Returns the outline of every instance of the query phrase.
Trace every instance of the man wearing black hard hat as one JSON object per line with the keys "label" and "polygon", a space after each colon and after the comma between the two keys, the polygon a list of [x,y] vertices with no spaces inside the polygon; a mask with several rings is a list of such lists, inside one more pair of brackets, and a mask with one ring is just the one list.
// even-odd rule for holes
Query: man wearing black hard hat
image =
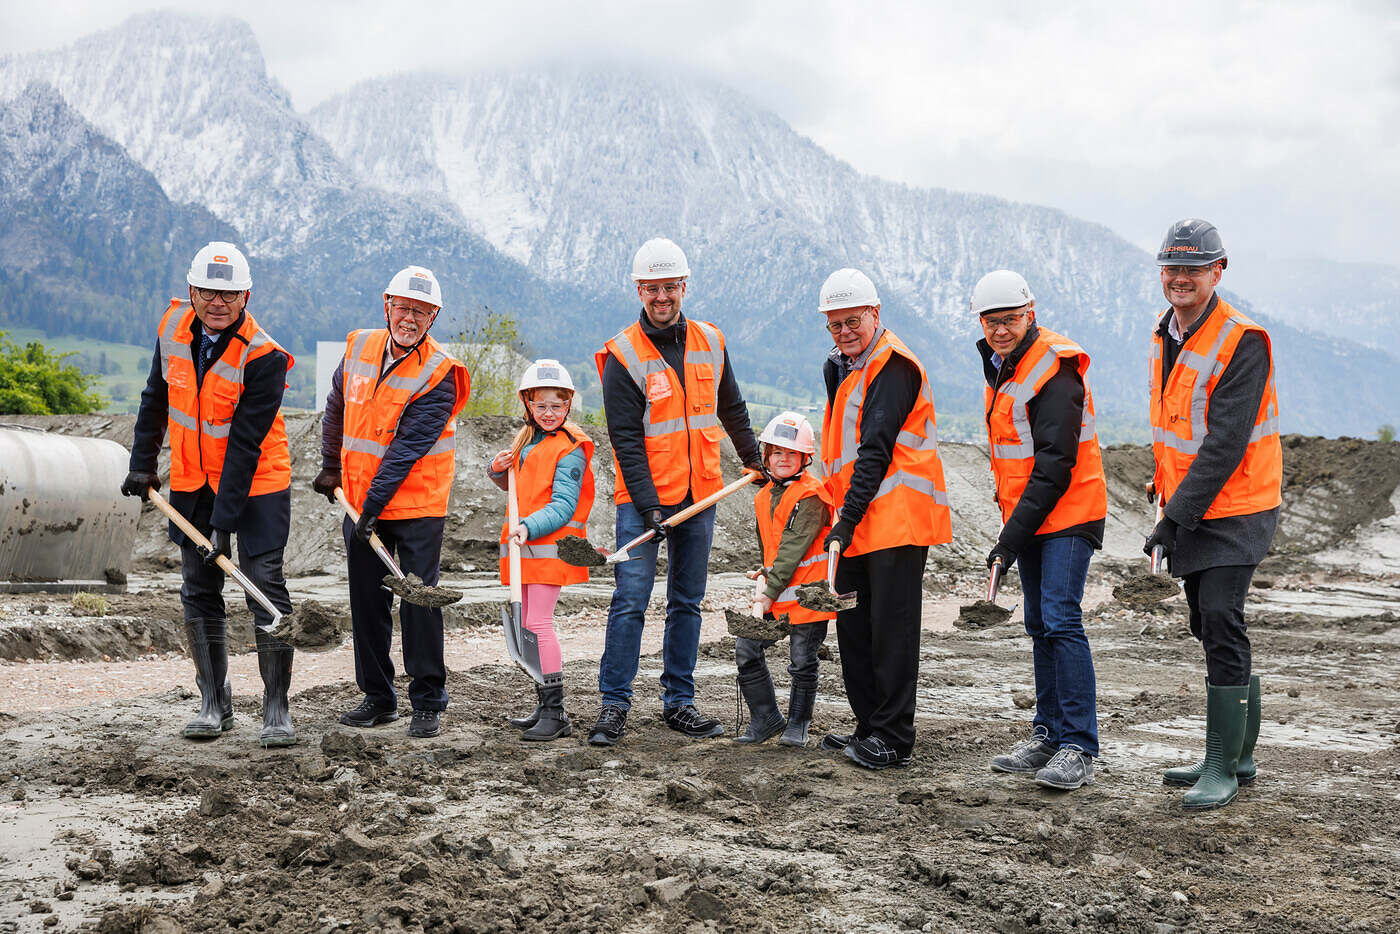
{"label": "man wearing black hard hat", "polygon": [[1228,261],[1219,231],[1209,222],[1189,217],[1170,226],[1157,257],[1163,291],[1170,306],[1154,333],[1150,409],[1155,467],[1152,490],[1165,509],[1143,549],[1148,554],[1160,547],[1174,576],[1183,578],[1193,635],[1202,641],[1207,666],[1206,755],[1202,762],[1165,771],[1164,784],[1190,787],[1182,801],[1187,809],[1217,808],[1232,802],[1240,785],[1255,781],[1253,752],[1260,721],[1259,678],[1251,675],[1251,658],[1243,606],[1255,568],[1267,553],[1276,529],[1281,498],[1282,459],[1270,340],[1264,329],[1224,301],[1214,292]]}

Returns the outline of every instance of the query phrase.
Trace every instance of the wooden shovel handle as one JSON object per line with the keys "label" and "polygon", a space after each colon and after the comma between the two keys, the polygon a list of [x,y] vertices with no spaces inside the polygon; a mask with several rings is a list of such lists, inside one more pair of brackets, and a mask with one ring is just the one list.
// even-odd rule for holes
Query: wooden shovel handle
{"label": "wooden shovel handle", "polygon": [[703,511],[718,502],[749,485],[761,475],[755,470],[744,470],[737,480],[666,519],[662,524],[667,527],[673,527]]}
{"label": "wooden shovel handle", "polygon": [[[405,576],[398,564],[394,561],[377,533],[372,531],[370,535],[370,544],[372,548],[396,578],[403,580]],[[334,490],[334,495],[351,522],[357,525],[360,519],[360,513],[349,501],[341,487],[337,486]]]}
{"label": "wooden shovel handle", "polygon": [[[149,500],[195,544],[208,550],[212,550],[213,546],[207,538],[191,523],[162,497],[153,487],[149,492]],[[217,561],[220,567],[227,571],[224,567],[225,563],[232,564],[227,557],[220,555]]]}
{"label": "wooden shovel handle", "polygon": [[508,477],[507,529],[510,599],[513,604],[522,604],[521,567],[521,555],[520,546],[515,540],[513,532],[519,518],[519,512],[516,485],[516,467],[512,464],[507,473]]}

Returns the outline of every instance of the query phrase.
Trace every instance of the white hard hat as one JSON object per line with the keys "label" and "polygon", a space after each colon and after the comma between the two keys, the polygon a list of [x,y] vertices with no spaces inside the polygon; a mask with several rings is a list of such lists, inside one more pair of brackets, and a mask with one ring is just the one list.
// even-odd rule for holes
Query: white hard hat
{"label": "white hard hat", "polygon": [[1020,308],[1035,300],[1025,279],[1019,274],[1009,270],[997,270],[983,276],[974,288],[971,301],[971,310],[976,314],[1002,309]]}
{"label": "white hard hat", "polygon": [[531,364],[522,375],[517,392],[523,393],[528,390],[539,388],[555,388],[574,392],[574,386],[567,370],[559,361],[552,359],[538,359]]}
{"label": "white hard hat", "polygon": [[819,296],[819,311],[824,312],[849,308],[856,308],[880,305],[880,300],[874,284],[865,274],[853,268],[842,268],[827,277],[821,288]]}
{"label": "white hard hat", "polygon": [[249,264],[241,252],[231,243],[216,241],[208,244],[199,250],[193,258],[187,277],[188,284],[197,288],[246,291],[251,288],[252,282]]}
{"label": "white hard hat", "polygon": [[809,455],[815,454],[814,430],[806,417],[796,412],[786,411],[774,417],[767,425],[758,439],[760,443],[770,444]]}
{"label": "white hard hat", "polygon": [[394,275],[384,292],[385,300],[392,296],[413,299],[425,302],[439,309],[442,307],[442,294],[439,284],[431,270],[420,266],[411,266],[403,269]]}
{"label": "white hard hat", "polygon": [[634,256],[632,274],[632,280],[637,281],[688,277],[690,273],[685,254],[677,244],[667,238],[653,238],[642,245]]}

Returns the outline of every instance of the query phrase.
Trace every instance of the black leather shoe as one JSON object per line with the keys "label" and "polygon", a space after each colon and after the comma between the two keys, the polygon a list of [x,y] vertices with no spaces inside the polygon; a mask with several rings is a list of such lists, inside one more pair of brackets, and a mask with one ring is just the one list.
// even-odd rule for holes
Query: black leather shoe
{"label": "black leather shoe", "polygon": [[602,707],[596,722],[589,734],[588,741],[590,745],[599,746],[613,746],[625,732],[628,710],[619,705],[608,704]]}
{"label": "black leather shoe", "polygon": [[693,703],[665,709],[663,713],[663,720],[671,729],[691,737],[700,739],[717,737],[723,734],[723,726],[719,720],[704,716]]}
{"label": "black leather shoe", "polygon": [[877,735],[852,741],[845,749],[845,756],[862,767],[874,770],[879,770],[892,767],[906,768],[912,761],[912,753],[900,753],[892,747],[881,737]]}
{"label": "black leather shoe", "polygon": [[408,736],[416,738],[424,738],[435,737],[441,733],[439,711],[414,709],[408,731]]}
{"label": "black leather shoe", "polygon": [[379,707],[366,698],[355,708],[340,715],[339,722],[345,725],[360,728],[366,728],[393,721],[398,719],[399,715],[396,708],[387,708]]}

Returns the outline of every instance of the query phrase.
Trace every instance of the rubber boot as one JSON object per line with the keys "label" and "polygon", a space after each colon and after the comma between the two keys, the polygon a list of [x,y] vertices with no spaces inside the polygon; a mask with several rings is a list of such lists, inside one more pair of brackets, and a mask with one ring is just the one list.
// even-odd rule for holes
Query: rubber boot
{"label": "rubber boot", "polygon": [[542,714],[544,705],[542,687],[536,683],[535,688],[537,699],[537,706],[531,714],[523,717],[508,718],[507,722],[512,727],[519,730],[527,730],[536,725]]}
{"label": "rubber boot", "polygon": [[736,743],[749,744],[761,743],[782,732],[787,724],[778,708],[774,685],[767,671],[761,669],[755,672],[738,675],[738,685],[750,712],[750,720],[746,733],[733,739]]}
{"label": "rubber boot", "polygon": [[197,618],[186,622],[189,651],[196,668],[196,682],[201,696],[200,713],[183,728],[182,735],[191,739],[214,739],[232,727],[233,721],[231,684],[228,677],[228,664],[225,620],[221,618]]}
{"label": "rubber boot", "polygon": [[1199,779],[1183,796],[1183,808],[1194,810],[1223,807],[1234,799],[1239,789],[1235,774],[1242,748],[1248,711],[1249,685],[1231,686],[1207,685],[1207,717],[1209,725],[1206,740],[1206,753],[1203,770]]}
{"label": "rubber boot", "polygon": [[[1259,676],[1255,675],[1250,678],[1246,730],[1239,763],[1236,769],[1236,780],[1242,786],[1251,784],[1256,780],[1257,768],[1252,757],[1260,726],[1261,708]],[[1163,775],[1163,784],[1168,786],[1189,787],[1196,783],[1204,767],[1204,759],[1191,765],[1167,769]]]}
{"label": "rubber boot", "polygon": [[260,736],[260,743],[264,748],[296,745],[297,740],[290,716],[288,699],[294,650],[292,646],[255,628],[260,673],[264,684],[263,713],[263,726]]}
{"label": "rubber boot", "polygon": [[540,701],[540,713],[537,722],[522,734],[522,740],[529,742],[542,742],[570,736],[572,732],[571,725],[564,707],[564,691],[561,674],[546,675],[546,684],[539,687]]}
{"label": "rubber boot", "polygon": [[810,725],[816,693],[816,685],[800,685],[794,681],[790,689],[790,697],[786,728],[779,739],[780,744],[797,747],[805,747],[808,742]]}

